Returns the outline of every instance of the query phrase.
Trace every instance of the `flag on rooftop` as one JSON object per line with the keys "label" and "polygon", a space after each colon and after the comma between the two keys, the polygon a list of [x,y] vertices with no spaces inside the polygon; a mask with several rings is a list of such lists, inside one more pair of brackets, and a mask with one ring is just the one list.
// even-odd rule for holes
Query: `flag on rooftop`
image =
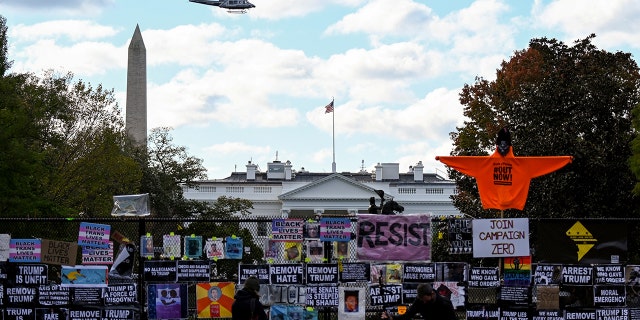
{"label": "flag on rooftop", "polygon": [[325,113],[330,113],[334,111],[334,100],[332,100],[329,104],[325,106]]}

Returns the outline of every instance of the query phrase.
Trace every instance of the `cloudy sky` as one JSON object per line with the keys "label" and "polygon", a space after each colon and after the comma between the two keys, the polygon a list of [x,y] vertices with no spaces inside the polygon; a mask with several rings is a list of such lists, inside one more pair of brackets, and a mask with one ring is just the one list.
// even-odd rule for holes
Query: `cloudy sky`
{"label": "cloudy sky", "polygon": [[[0,14],[6,18],[9,29],[9,54],[14,63],[12,71],[41,73],[49,68],[61,73],[72,72],[75,78],[114,90],[124,114],[126,90],[127,47],[136,26],[140,27],[147,51],[148,128],[171,126],[175,144],[187,147],[190,154],[202,159],[211,179],[224,178],[234,171],[245,171],[247,162],[252,161],[265,171],[267,162],[290,160],[295,170],[331,173],[334,141],[337,172],[372,170],[377,163],[400,163],[401,173],[422,160],[426,172],[444,173],[444,166],[433,159],[437,155],[448,155],[452,147],[448,134],[465,121],[458,98],[464,84],[473,84],[477,77],[494,80],[496,69],[516,51],[526,48],[531,38],[555,38],[570,44],[593,33],[597,36],[593,43],[603,50],[631,52],[637,59],[640,42],[640,2],[635,0],[536,0],[532,1],[482,0],[250,0],[257,6],[246,14],[232,14],[223,9],[181,0],[0,0]],[[335,112],[326,114],[324,106],[335,98]]]}

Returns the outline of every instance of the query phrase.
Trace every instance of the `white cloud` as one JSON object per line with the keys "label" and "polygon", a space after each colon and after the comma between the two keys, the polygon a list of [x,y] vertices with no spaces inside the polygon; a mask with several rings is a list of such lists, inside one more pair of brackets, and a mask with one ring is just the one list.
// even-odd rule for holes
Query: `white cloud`
{"label": "white cloud", "polygon": [[79,76],[87,76],[103,74],[109,69],[115,68],[119,69],[126,68],[126,53],[121,48],[105,42],[81,42],[68,46],[61,46],[53,40],[41,40],[24,47],[17,53],[10,54],[12,58],[17,59],[12,68],[15,72],[39,71],[52,69],[65,72],[70,71]]}
{"label": "white cloud", "polygon": [[548,3],[538,0],[532,12],[535,25],[551,30],[558,29],[564,33],[564,38],[560,39],[569,44],[578,39],[583,39],[592,33],[597,34],[594,44],[601,44],[608,47],[614,47],[623,45],[638,48],[640,44],[640,36],[637,31],[640,26],[640,22],[637,18],[640,13],[640,7],[636,0],[621,0],[617,1],[597,0],[589,1],[587,6],[584,1],[576,0],[559,0]]}

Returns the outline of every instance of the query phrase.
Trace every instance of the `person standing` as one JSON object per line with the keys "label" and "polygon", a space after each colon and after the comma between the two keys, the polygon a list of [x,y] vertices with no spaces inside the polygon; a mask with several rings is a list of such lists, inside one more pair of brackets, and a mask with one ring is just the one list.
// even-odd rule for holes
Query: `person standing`
{"label": "person standing", "polygon": [[245,282],[243,288],[237,292],[234,298],[235,300],[232,305],[232,320],[251,320],[255,319],[260,320],[267,320],[268,318],[265,312],[262,304],[259,300],[260,296],[259,294],[260,286],[259,280],[254,276],[250,276]]}
{"label": "person standing", "polygon": [[430,284],[423,283],[417,286],[417,296],[412,304],[403,315],[392,317],[385,311],[382,314],[381,318],[383,319],[398,320],[411,319],[417,314],[421,314],[424,320],[457,320],[457,317],[451,301],[445,297],[439,295]]}

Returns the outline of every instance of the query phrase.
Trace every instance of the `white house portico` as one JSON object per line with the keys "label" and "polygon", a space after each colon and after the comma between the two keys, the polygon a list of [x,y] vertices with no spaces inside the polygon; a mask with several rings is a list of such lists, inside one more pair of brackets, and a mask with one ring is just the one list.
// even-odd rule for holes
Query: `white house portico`
{"label": "white house portico", "polygon": [[376,198],[376,204],[380,205],[380,198],[376,190],[384,191],[385,202],[394,200],[404,207],[404,214],[417,213],[430,213],[434,215],[459,215],[459,211],[453,206],[451,198],[457,190],[454,182],[434,173],[423,173],[423,163],[419,162],[404,173],[400,172],[398,163],[379,163],[373,173],[362,170],[358,172],[316,173],[303,170],[294,170],[290,162],[281,162],[276,160],[267,164],[267,172],[260,171],[257,165],[251,162],[246,165],[247,172],[233,172],[228,178],[198,181],[195,187],[183,189],[185,198],[190,199],[211,202],[222,196],[246,199],[253,203],[251,214],[257,217],[297,217],[307,219],[330,215],[354,215],[358,213],[367,213],[371,197]]}

